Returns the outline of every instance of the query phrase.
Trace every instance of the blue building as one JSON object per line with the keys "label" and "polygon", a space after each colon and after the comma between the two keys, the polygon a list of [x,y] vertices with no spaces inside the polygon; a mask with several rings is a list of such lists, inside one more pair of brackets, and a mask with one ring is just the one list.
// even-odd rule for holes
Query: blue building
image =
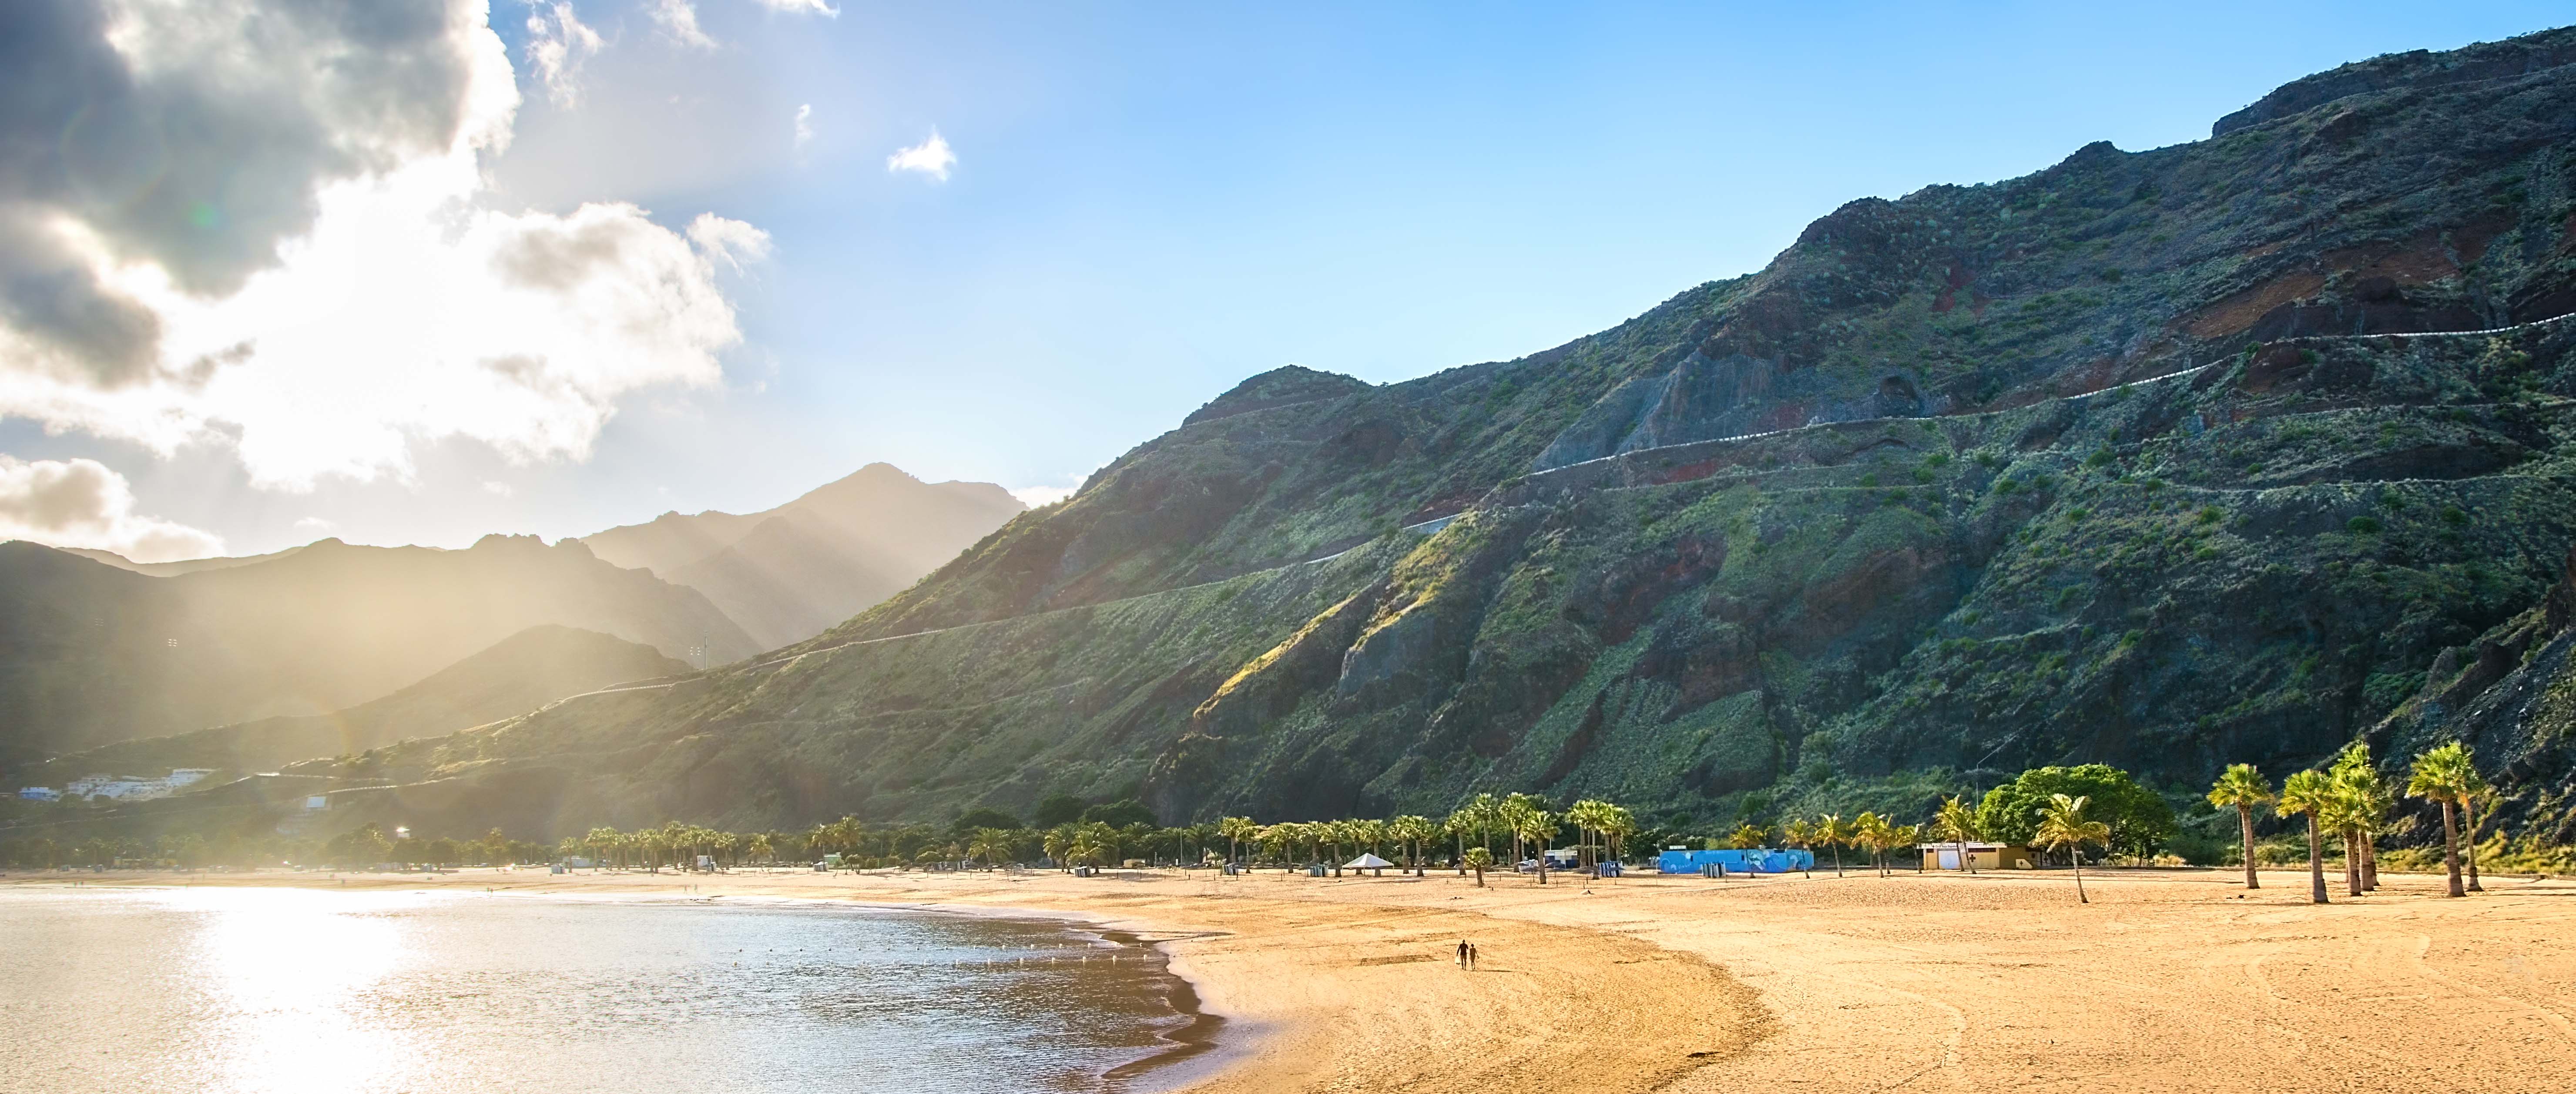
{"label": "blue building", "polygon": [[1807,850],[1758,848],[1713,850],[1666,849],[1658,858],[1658,870],[1664,874],[1701,874],[1710,866],[1722,866],[1727,873],[1782,873],[1813,869],[1813,854]]}

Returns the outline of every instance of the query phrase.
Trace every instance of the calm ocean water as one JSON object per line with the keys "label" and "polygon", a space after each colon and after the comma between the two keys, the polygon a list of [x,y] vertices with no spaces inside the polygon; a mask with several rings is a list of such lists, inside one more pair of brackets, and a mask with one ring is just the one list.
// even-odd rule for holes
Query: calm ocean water
{"label": "calm ocean water", "polygon": [[834,907],[595,902],[423,893],[347,893],[285,889],[0,889],[0,1091],[434,1092],[445,1091],[896,1091],[908,1094],[1118,1090],[1143,1062],[1164,1057],[1186,1024],[1187,991],[1153,955],[1060,925]]}

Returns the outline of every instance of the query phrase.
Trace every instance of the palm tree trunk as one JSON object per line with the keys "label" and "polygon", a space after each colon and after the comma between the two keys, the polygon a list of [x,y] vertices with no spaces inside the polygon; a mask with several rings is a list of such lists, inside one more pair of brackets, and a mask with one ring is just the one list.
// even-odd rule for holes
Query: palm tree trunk
{"label": "palm tree trunk", "polygon": [[2470,892],[2482,892],[2478,871],[2476,855],[2476,843],[2477,823],[2475,811],[2475,795],[2463,798],[2461,805],[2466,812],[2465,823],[2467,834],[2467,873],[2466,890]]}
{"label": "palm tree trunk", "polygon": [[2375,833],[2366,830],[2361,834],[2362,862],[2362,878],[2365,890],[2375,892],[2379,887],[2376,865],[2376,850]]}
{"label": "palm tree trunk", "polygon": [[1833,845],[1836,878],[1844,877],[1844,866],[1840,854],[1842,846],[1839,842]]}
{"label": "palm tree trunk", "polygon": [[2457,819],[2453,801],[2446,799],[2441,802],[2443,815],[2447,874],[2447,895],[2451,897],[2465,897],[2466,891],[2463,882]]}
{"label": "palm tree trunk", "polygon": [[2312,902],[2318,904],[2330,903],[2322,866],[2322,833],[2312,812],[2309,817],[2309,836],[2312,884]]}
{"label": "palm tree trunk", "polygon": [[2345,851],[2345,870],[2348,895],[2356,897],[2364,894],[2360,862],[2359,835],[2356,830],[2348,830],[2344,833]]}
{"label": "palm tree trunk", "polygon": [[2250,805],[2238,804],[2243,850],[2243,859],[2246,887],[2250,890],[2260,888],[2256,868],[2255,838]]}
{"label": "palm tree trunk", "polygon": [[2081,871],[2081,850],[2079,844],[2072,851],[2074,874],[2079,893],[2079,904],[2089,904],[2089,898],[2085,893]]}

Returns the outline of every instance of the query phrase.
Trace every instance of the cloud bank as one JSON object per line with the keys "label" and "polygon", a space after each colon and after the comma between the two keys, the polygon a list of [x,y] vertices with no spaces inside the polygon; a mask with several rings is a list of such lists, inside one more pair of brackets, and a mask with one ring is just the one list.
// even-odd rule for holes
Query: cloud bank
{"label": "cloud bank", "polygon": [[[166,454],[191,441],[230,444],[260,487],[302,489],[322,476],[408,475],[413,444],[455,436],[483,441],[513,459],[584,458],[623,395],[652,385],[713,385],[721,376],[717,354],[741,339],[719,276],[767,253],[768,236],[750,225],[706,215],[676,232],[633,205],[599,201],[563,214],[488,210],[479,157],[505,148],[520,99],[513,70],[479,0],[352,4],[321,0],[14,0],[0,5],[0,414],[142,443]],[[530,70],[549,96],[578,96],[573,76],[599,40],[563,2],[533,9]]]}
{"label": "cloud bank", "polygon": [[89,459],[24,461],[0,454],[0,540],[23,539],[58,547],[108,550],[142,563],[213,556],[222,552],[221,539],[198,529],[135,513],[135,499],[127,479],[108,467]]}

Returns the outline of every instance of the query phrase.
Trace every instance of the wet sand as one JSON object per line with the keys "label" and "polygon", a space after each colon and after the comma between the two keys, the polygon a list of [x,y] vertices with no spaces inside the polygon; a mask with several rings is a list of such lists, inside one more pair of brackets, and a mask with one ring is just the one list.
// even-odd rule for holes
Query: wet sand
{"label": "wet sand", "polygon": [[[1157,942],[1226,1025],[1219,1050],[1150,1077],[1194,1091],[1716,1092],[1749,1089],[2558,1091],[2576,1062],[2576,882],[2491,878],[2485,896],[2443,900],[2438,876],[2384,875],[2382,892],[2320,908],[2306,903],[2305,873],[2268,872],[2252,894],[2228,871],[2114,871],[2087,879],[2094,903],[2080,906],[2065,872],[1739,879],[1633,877],[1584,887],[1580,878],[1495,877],[1485,890],[1452,875],[1317,880],[1271,872],[1230,879],[1165,871],[1087,880],[1052,873],[831,875],[752,871],[710,876],[472,871],[443,875],[344,875],[350,884],[607,895],[768,896],[1074,915]],[[86,875],[90,883],[340,884],[321,874],[171,877]],[[1458,938],[1477,941],[1484,966],[1468,974],[1451,959]],[[0,881],[58,884],[61,874]]]}

